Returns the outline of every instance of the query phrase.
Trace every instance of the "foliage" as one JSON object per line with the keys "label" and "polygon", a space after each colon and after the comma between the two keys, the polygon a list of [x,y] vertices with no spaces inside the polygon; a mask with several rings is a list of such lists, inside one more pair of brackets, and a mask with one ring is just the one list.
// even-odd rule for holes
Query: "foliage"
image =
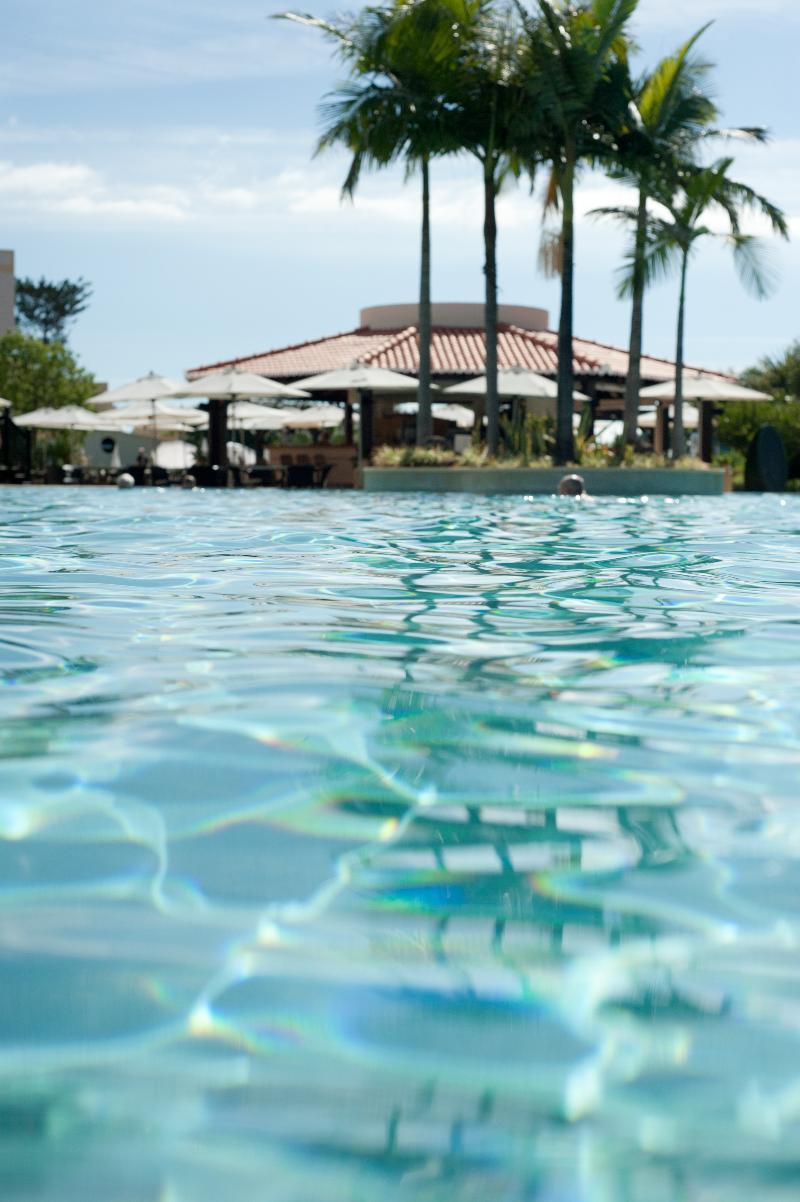
{"label": "foliage", "polygon": [[[525,459],[517,453],[491,457],[486,449],[471,447],[460,453],[444,448],[382,446],[373,453],[372,462],[373,466],[387,468],[410,467],[459,467],[505,469],[526,468],[551,468],[558,466],[553,455]],[[656,455],[636,454],[628,447],[621,463],[611,448],[594,446],[586,452],[581,462],[564,466],[600,468],[673,468],[707,470],[708,465],[695,458],[670,459]]]}
{"label": "foliage", "polygon": [[92,289],[86,280],[82,279],[53,282],[42,277],[38,281],[28,278],[19,279],[16,284],[16,312],[17,322],[22,331],[47,343],[65,340],[67,325],[88,307]]}
{"label": "foliage", "polygon": [[455,465],[459,460],[458,454],[451,450],[433,447],[403,446],[405,447],[382,446],[373,453],[372,462],[377,467],[410,467],[433,466],[443,467]]}
{"label": "foliage", "polygon": [[[784,214],[777,206],[748,186],[732,179],[729,173],[734,159],[726,156],[709,166],[684,169],[678,176],[662,180],[656,196],[668,215],[651,218],[646,268],[649,278],[655,278],[675,264],[679,266],[680,280],[676,358],[673,447],[676,454],[682,455],[686,449],[682,415],[685,320],[688,270],[691,258],[701,240],[710,238],[723,239],[732,250],[736,269],[743,285],[760,299],[770,294],[774,283],[774,274],[766,257],[762,240],[742,230],[743,215],[753,214],[765,219],[775,233],[788,240],[788,227]],[[722,220],[724,227],[721,233],[713,225],[715,218]]]}
{"label": "foliage", "polygon": [[794,478],[800,477],[800,401],[785,401],[748,403],[744,402],[729,403],[722,406],[718,422],[718,434],[722,447],[743,457],[761,425],[774,425],[784,442],[789,462],[790,476]]}
{"label": "foliage", "polygon": [[552,418],[534,414],[520,414],[516,421],[510,418],[504,418],[501,422],[502,445],[506,456],[517,457],[524,463],[544,458],[552,451],[554,443],[554,424]]}
{"label": "foliage", "polygon": [[800,401],[800,340],[794,343],[778,358],[764,357],[753,367],[744,372],[741,377],[741,382],[746,386],[772,394],[778,399],[791,398]]}
{"label": "foliage", "polygon": [[64,464],[80,465],[87,461],[83,447],[86,435],[72,431],[37,431],[32,448],[32,467],[34,471],[55,470],[55,479],[61,480],[61,469]]}
{"label": "foliage", "polygon": [[11,402],[15,413],[21,414],[42,406],[60,407],[71,404],[82,404],[99,389],[93,376],[82,368],[76,359],[62,342],[48,343],[28,336],[18,331],[10,331],[0,337],[0,395]]}

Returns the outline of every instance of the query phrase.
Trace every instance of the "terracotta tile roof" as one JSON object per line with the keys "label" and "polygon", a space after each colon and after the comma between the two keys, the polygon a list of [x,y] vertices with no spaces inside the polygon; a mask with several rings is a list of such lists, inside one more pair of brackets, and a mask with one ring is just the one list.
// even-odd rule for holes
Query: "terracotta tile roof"
{"label": "terracotta tile roof", "polygon": [[[363,328],[258,354],[192,368],[186,374],[189,380],[211,371],[234,365],[276,379],[294,379],[348,366],[354,361],[413,374],[418,370],[417,326],[411,325],[397,330],[375,330]],[[485,360],[483,328],[433,327],[431,342],[432,371],[434,375],[472,377],[483,373]],[[498,361],[501,369],[517,365],[553,377],[557,369],[557,334],[552,331],[532,331],[510,324],[498,326]],[[627,374],[628,354],[624,350],[576,337],[573,341],[574,371],[577,376],[606,376],[619,379]],[[642,379],[644,384],[672,379],[675,365],[668,360],[642,356]],[[687,366],[687,370],[698,375],[727,379],[725,374]]]}

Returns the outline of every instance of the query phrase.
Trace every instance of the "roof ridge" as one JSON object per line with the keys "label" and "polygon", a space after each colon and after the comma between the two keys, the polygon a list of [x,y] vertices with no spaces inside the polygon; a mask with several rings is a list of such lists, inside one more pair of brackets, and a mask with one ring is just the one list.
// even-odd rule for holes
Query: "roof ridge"
{"label": "roof ridge", "polygon": [[[418,330],[418,325],[410,324],[402,328],[391,331],[386,331],[388,337],[377,347],[365,353],[362,361],[367,362],[373,357],[389,351],[393,349],[410,336],[412,332]],[[381,331],[373,331],[378,334]]]}

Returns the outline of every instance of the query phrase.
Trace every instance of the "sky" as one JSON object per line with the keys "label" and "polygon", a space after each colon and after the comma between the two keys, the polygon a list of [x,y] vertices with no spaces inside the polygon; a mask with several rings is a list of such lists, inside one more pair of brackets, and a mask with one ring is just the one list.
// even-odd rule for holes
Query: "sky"
{"label": "sky", "polygon": [[[18,276],[87,279],[93,287],[92,305],[74,324],[69,341],[86,367],[112,386],[151,370],[178,376],[191,366],[258,352],[353,328],[361,307],[415,300],[418,287],[419,183],[397,171],[366,176],[354,203],[342,202],[339,191],[347,160],[333,151],[315,159],[319,100],[341,77],[341,69],[316,31],[269,18],[281,8],[255,0],[5,0],[0,63],[0,246],[15,250]],[[800,278],[800,113],[796,91],[800,4],[793,0],[639,0],[636,70],[646,70],[708,20],[715,22],[701,40],[705,57],[716,63],[715,92],[726,125],[766,125],[773,135],[769,147],[736,148],[736,174],[786,209],[794,236],[790,245],[770,240],[779,283],[770,300],[757,301],[742,290],[724,246],[705,247],[691,267],[686,359],[704,366],[739,369],[783,349],[798,336],[796,293]],[[483,294],[482,204],[479,165],[465,157],[433,165],[433,300],[481,302]],[[625,199],[616,184],[586,175],[579,191],[575,333],[614,345],[627,345],[629,306],[617,299],[615,274],[625,248],[621,233],[586,216],[593,207]],[[499,300],[548,308],[556,324],[559,284],[543,278],[537,266],[542,197],[522,185],[501,196],[499,212]],[[651,353],[673,357],[677,284],[670,279],[647,295],[644,347]],[[325,0],[306,0],[303,10],[331,16],[341,9]]]}

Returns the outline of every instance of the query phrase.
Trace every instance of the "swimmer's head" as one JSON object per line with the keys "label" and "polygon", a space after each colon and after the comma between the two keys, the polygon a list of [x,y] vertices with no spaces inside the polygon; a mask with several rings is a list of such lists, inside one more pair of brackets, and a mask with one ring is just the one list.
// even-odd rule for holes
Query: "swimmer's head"
{"label": "swimmer's head", "polygon": [[579,497],[586,494],[586,486],[582,476],[575,474],[571,474],[563,477],[559,484],[558,491],[561,496]]}

